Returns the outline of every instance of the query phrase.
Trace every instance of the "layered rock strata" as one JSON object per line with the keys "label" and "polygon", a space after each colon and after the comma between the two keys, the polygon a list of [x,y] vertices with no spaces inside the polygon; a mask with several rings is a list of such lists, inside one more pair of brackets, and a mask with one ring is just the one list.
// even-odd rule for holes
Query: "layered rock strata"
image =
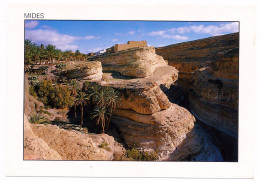
{"label": "layered rock strata", "polygon": [[49,147],[49,146],[44,140],[40,138],[35,135],[31,128],[31,124],[28,121],[27,117],[25,115],[24,118],[24,160],[62,160],[62,159],[58,152]]}
{"label": "layered rock strata", "polygon": [[[199,69],[212,66],[212,62],[220,61],[225,59],[227,52],[233,50],[238,49],[239,45],[239,35],[237,32],[232,34],[212,37],[193,41],[176,44],[158,48],[156,48],[156,53],[161,56],[168,61],[169,65],[174,66],[179,72],[179,78],[178,83],[182,88],[187,95],[191,86],[191,82],[193,77],[193,73]],[[236,64],[229,62],[228,64],[226,61],[226,65],[222,64],[223,66],[222,68],[221,66],[222,72],[225,68],[227,74],[230,74],[228,69],[232,69],[232,67],[237,67],[238,64]],[[239,76],[236,72],[233,76]]]}
{"label": "layered rock strata", "polygon": [[[147,151],[156,151],[160,156],[160,160],[176,160],[176,158],[186,159],[192,155],[199,154],[203,147],[204,146],[198,145],[195,150],[189,140],[187,144],[190,149],[189,153],[187,152],[186,147],[179,147],[186,139],[192,140],[200,144],[199,140],[204,139],[199,135],[188,138],[187,135],[193,130],[195,119],[186,109],[175,104],[172,104],[162,90],[169,88],[177,80],[178,72],[174,67],[168,66],[164,66],[156,69],[152,75],[144,78],[113,80],[99,82],[103,86],[109,86],[114,88],[120,93],[121,101],[117,109],[113,112],[113,116],[111,121],[118,129],[128,147],[132,147]],[[178,147],[183,152],[176,152]],[[177,155],[175,157],[175,151]]]}
{"label": "layered rock strata", "polygon": [[[30,124],[25,115],[24,128],[24,159],[27,160],[112,160],[125,154],[125,150],[122,145],[116,142],[113,137],[105,134],[97,135],[99,134],[87,134],[76,131],[62,129],[55,125]],[[106,146],[101,147],[102,143]]]}
{"label": "layered rock strata", "polygon": [[238,81],[239,71],[238,67],[239,65],[238,61],[239,49],[239,33],[234,33],[228,35],[218,36],[169,46],[156,49],[156,53],[157,53],[167,59],[170,65],[176,66],[180,72],[177,84],[184,90],[184,94],[189,98],[189,107],[194,115],[201,121],[232,137],[237,138],[238,136]]}
{"label": "layered rock strata", "polygon": [[120,73],[125,76],[136,77],[146,77],[152,75],[156,68],[166,66],[168,65],[166,61],[160,56],[155,53],[155,48],[153,47],[138,47],[140,48],[135,48],[121,51],[117,53],[107,54],[101,55],[103,56],[98,56],[94,59],[101,62],[103,67],[104,72],[105,71],[116,71]]}
{"label": "layered rock strata", "polygon": [[207,69],[202,71],[198,71],[194,74],[194,78],[192,84],[192,91],[190,91],[189,98],[190,106],[192,113],[202,121],[207,124],[226,134],[238,139],[238,80],[233,79],[225,79],[214,76],[214,70],[213,72]]}
{"label": "layered rock strata", "polygon": [[83,62],[79,65],[71,65],[65,70],[60,73],[61,77],[67,77],[68,79],[72,79],[87,80],[96,81],[101,79],[103,74],[101,62],[97,61],[92,61],[88,62]]}

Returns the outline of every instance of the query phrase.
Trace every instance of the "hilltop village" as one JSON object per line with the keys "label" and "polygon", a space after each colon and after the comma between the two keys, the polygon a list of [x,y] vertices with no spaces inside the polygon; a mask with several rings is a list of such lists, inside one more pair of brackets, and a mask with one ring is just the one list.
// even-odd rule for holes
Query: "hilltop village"
{"label": "hilltop village", "polygon": [[[24,160],[94,160],[137,161],[238,161],[238,77],[239,33],[225,35],[176,44],[158,48],[148,46],[146,41],[129,41],[125,44],[117,44],[110,48],[86,55],[79,52],[61,52],[54,54],[56,48],[38,47],[40,53],[36,58],[32,50],[37,49],[30,42],[26,42],[25,79],[25,96],[24,135]],[[47,51],[53,48],[53,56],[44,56]]]}

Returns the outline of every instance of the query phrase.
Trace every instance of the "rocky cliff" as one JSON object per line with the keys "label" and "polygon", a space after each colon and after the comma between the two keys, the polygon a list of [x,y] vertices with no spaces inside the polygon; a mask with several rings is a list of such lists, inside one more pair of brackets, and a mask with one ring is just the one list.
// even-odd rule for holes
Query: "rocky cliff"
{"label": "rocky cliff", "polygon": [[152,75],[156,68],[160,67],[167,66],[167,62],[160,56],[155,53],[155,48],[153,47],[142,47],[138,48],[135,48],[121,51],[117,53],[107,54],[95,58],[95,60],[101,61],[103,68],[104,71],[116,71],[120,73],[125,76],[140,77],[146,77]]}
{"label": "rocky cliff", "polygon": [[92,81],[100,80],[102,77],[102,67],[101,62],[97,61],[92,61],[90,62],[82,62],[79,64],[74,64],[70,65],[65,69],[67,70],[62,71],[60,74],[61,77],[65,77],[69,79],[87,80]]}
{"label": "rocky cliff", "polygon": [[180,72],[177,84],[184,90],[184,92],[189,99],[189,107],[191,111],[198,119],[222,132],[235,138],[238,138],[238,87],[239,65],[238,59],[239,55],[239,33],[234,33],[228,35],[218,36],[169,46],[156,49],[156,53],[168,60],[169,64],[175,66]]}
{"label": "rocky cliff", "polygon": [[[114,88],[120,92],[121,97],[121,101],[118,107],[113,113],[113,117],[111,121],[118,129],[128,147],[132,147],[147,151],[156,151],[160,156],[160,160],[184,160],[201,153],[204,148],[203,136],[196,131],[193,131],[194,129],[195,118],[184,108],[170,102],[164,92],[169,89],[171,85],[174,85],[178,78],[178,72],[174,67],[166,65],[155,68],[151,75],[142,78],[126,79],[113,79],[113,78],[99,82],[103,86],[109,86]],[[207,152],[208,156],[204,155],[205,158],[209,159],[209,155],[216,153],[212,152]],[[124,59],[117,64],[128,63]],[[221,160],[221,156],[214,160],[217,161]],[[193,146],[196,141],[197,146],[193,148]],[[185,146],[180,146],[184,143],[185,141]]]}
{"label": "rocky cliff", "polygon": [[[93,135],[72,130],[68,130],[62,129],[55,125],[47,124],[48,125],[40,124],[30,124],[25,115],[24,124],[24,159],[27,160],[113,160],[117,157],[121,156],[126,152],[122,145],[116,142],[113,137],[106,134],[97,135],[93,134]],[[99,146],[105,143],[104,147]]]}

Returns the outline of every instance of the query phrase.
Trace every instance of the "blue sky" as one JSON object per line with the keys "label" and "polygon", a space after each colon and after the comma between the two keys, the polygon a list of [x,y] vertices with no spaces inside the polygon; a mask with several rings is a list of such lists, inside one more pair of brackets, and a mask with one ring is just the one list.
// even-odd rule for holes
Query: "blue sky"
{"label": "blue sky", "polygon": [[146,40],[149,46],[159,47],[177,43],[199,39],[214,36],[238,32],[239,26],[238,22],[189,22],[157,21],[71,21],[49,20],[25,20],[25,39],[29,39],[38,45],[42,44],[46,45],[51,44],[62,50],[70,50],[74,51],[78,49],[83,53],[96,52],[96,51],[110,47],[116,44],[123,44],[130,40],[135,41]]}

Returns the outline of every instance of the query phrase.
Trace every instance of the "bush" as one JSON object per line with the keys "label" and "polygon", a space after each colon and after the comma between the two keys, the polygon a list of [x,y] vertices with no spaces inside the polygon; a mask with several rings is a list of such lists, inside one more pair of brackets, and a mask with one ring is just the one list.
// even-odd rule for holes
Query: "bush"
{"label": "bush", "polygon": [[101,148],[106,148],[108,145],[108,143],[104,141],[101,143],[102,144],[97,147]]}
{"label": "bush", "polygon": [[65,69],[66,68],[66,64],[62,63],[60,63],[56,65],[56,69],[57,68],[61,70]]}
{"label": "bush", "polygon": [[29,94],[33,96],[33,97],[37,97],[37,94],[34,88],[34,86],[30,86],[29,89]]}
{"label": "bush", "polygon": [[140,151],[134,148],[133,148],[129,150],[127,150],[127,156],[130,160],[141,161],[153,161],[158,160],[159,157],[157,153],[153,151],[152,152]]}
{"label": "bush", "polygon": [[47,107],[58,108],[62,108],[71,107],[73,104],[73,98],[69,95],[71,95],[71,92],[69,91],[67,86],[64,86],[64,87],[60,85],[56,86],[52,85],[52,82],[50,81],[44,80],[46,81],[40,82],[36,87],[35,85],[35,90],[37,94],[39,100],[43,102],[46,108]]}
{"label": "bush", "polygon": [[128,158],[132,158],[133,160],[140,161],[142,160],[142,155],[140,151],[134,148],[130,149],[132,150],[127,150],[127,156]]}
{"label": "bush", "polygon": [[35,114],[31,116],[29,120],[30,123],[35,124],[43,124],[48,122],[48,120],[42,116],[38,114]]}

